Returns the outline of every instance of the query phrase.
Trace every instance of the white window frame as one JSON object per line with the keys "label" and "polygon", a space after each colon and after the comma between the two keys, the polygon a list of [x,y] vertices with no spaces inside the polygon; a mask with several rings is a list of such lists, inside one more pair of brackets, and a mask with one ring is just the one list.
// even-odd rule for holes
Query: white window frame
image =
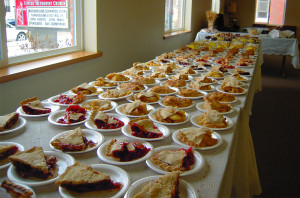
{"label": "white window frame", "polygon": [[6,67],[11,64],[17,63],[25,61],[34,60],[42,58],[51,56],[56,55],[82,50],[83,41],[82,21],[83,11],[82,0],[73,0],[76,4],[75,9],[74,7],[74,12],[76,12],[75,19],[74,23],[76,24],[74,27],[74,32],[76,35],[76,42],[75,40],[76,45],[74,46],[64,48],[60,49],[56,49],[42,52],[31,54],[19,56],[8,58],[7,55],[7,47],[5,23],[5,8],[4,1],[0,2],[1,13],[4,13],[0,15],[1,39],[1,48],[0,52],[2,52],[0,57],[2,56],[2,59],[0,58],[0,68],[2,67]]}
{"label": "white window frame", "polygon": [[268,7],[266,13],[267,11],[267,17],[265,18],[259,18],[258,15],[258,6],[259,2],[264,2],[260,0],[256,0],[256,4],[255,17],[255,23],[260,24],[277,25],[284,25],[285,21],[286,7],[287,0],[284,0],[284,6],[283,10],[284,8],[283,20],[283,24],[271,24],[269,23],[270,17],[270,9],[271,1],[273,0],[263,1],[268,3]]}
{"label": "white window frame", "polygon": [[[189,31],[191,28],[191,16],[192,4],[192,0],[183,0],[182,12],[181,21],[181,28],[172,29],[172,16],[169,16],[168,12],[166,11],[169,11],[165,9],[165,17],[170,17],[169,24],[168,22],[168,27],[167,31],[165,26],[164,29],[166,34],[179,31]],[[166,5],[166,0],[165,3]],[[166,19],[165,20],[166,22]]]}

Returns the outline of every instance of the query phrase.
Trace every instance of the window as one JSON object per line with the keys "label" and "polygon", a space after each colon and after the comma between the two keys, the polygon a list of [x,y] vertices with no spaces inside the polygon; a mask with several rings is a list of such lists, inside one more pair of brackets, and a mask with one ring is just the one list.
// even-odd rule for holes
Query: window
{"label": "window", "polygon": [[261,23],[273,25],[282,25],[284,24],[285,12],[286,4],[286,0],[257,0],[256,4],[255,23]]}
{"label": "window", "polygon": [[81,0],[47,0],[39,1],[17,0],[5,0],[5,2],[1,1],[0,6],[5,8],[5,15],[0,17],[1,28],[6,27],[6,36],[2,37],[1,44],[1,48],[3,59],[8,61],[6,63],[0,62],[0,68],[4,64],[8,64],[45,57],[58,54],[80,50],[82,45],[81,38]]}
{"label": "window", "polygon": [[211,9],[213,12],[220,13],[220,0],[212,0],[212,9]]}

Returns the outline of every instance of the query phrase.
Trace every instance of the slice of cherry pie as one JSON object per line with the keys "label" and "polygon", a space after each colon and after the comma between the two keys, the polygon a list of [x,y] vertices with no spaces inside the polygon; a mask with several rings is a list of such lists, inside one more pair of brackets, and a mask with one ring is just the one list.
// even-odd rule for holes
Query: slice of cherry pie
{"label": "slice of cherry pie", "polygon": [[82,151],[95,146],[95,144],[93,141],[89,140],[85,137],[83,135],[82,131],[80,127],[70,131],[59,137],[50,142],[52,146],[56,148],[57,149],[64,151]]}
{"label": "slice of cherry pie", "polygon": [[98,127],[96,128],[103,129],[116,129],[120,128],[124,126],[124,122],[116,118],[108,116],[108,115],[101,111],[95,110],[91,113],[90,120]]}
{"label": "slice of cherry pie", "polygon": [[58,123],[67,124],[75,123],[83,121],[87,118],[85,117],[86,113],[86,109],[83,108],[78,105],[70,105],[66,110],[63,118],[57,120]]}
{"label": "slice of cherry pie", "polygon": [[148,148],[141,143],[137,141],[134,141],[134,143],[129,142],[122,140],[112,139],[106,148],[106,155],[115,159],[122,162],[132,161],[142,157],[146,155],[150,150],[150,148]]}
{"label": "slice of cherry pie", "polygon": [[19,118],[19,113],[13,112],[12,113],[2,116],[0,116],[0,132],[5,130],[7,129],[11,129],[17,122]]}
{"label": "slice of cherry pie", "polygon": [[139,118],[137,119],[131,120],[129,124],[132,132],[131,131],[131,135],[142,138],[158,138],[163,136],[163,134],[154,124],[150,119],[144,118]]}
{"label": "slice of cherry pie", "polygon": [[8,144],[10,145],[0,145],[0,161],[6,159],[10,156],[14,154],[18,151],[18,147],[17,146],[13,144]]}
{"label": "slice of cherry pie", "polygon": [[182,149],[184,148],[177,150],[163,150],[158,153],[153,157],[152,158],[153,163],[155,164],[164,170],[169,172],[174,171],[180,170],[181,171],[185,171],[190,170],[191,167],[195,162],[193,151],[191,146],[189,149]]}
{"label": "slice of cherry pie", "polygon": [[111,180],[109,175],[107,174],[95,171],[92,167],[78,162],[76,162],[71,166],[67,167],[63,174],[61,174],[59,178],[56,182],[56,184],[62,187],[72,191],[79,192],[88,192],[93,191],[108,190],[115,189],[119,190],[122,188],[122,184],[118,182],[115,182]]}
{"label": "slice of cherry pie", "polygon": [[46,114],[51,112],[51,109],[49,108],[45,108],[41,102],[37,97],[32,97],[34,98],[27,99],[20,102],[20,104],[23,110],[26,114],[33,115],[37,115]]}
{"label": "slice of cherry pie", "polygon": [[44,154],[42,147],[34,147],[26,151],[19,152],[9,157],[10,160],[15,168],[17,173],[22,177],[26,178],[27,177],[34,177],[44,179],[49,179],[57,176],[58,168],[56,164],[57,159],[53,156]]}

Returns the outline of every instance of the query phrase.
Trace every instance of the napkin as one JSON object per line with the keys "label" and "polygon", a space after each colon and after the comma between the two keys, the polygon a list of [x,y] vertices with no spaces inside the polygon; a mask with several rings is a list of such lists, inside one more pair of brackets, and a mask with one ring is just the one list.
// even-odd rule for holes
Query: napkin
{"label": "napkin", "polygon": [[275,29],[271,31],[267,34],[272,38],[280,38],[280,31]]}

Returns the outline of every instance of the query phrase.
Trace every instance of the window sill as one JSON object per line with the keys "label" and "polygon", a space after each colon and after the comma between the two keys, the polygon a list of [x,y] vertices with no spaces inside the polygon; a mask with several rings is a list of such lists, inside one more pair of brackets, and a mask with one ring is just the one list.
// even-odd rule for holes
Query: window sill
{"label": "window sill", "polygon": [[192,31],[182,30],[183,31],[179,31],[167,33],[164,34],[163,39],[166,39],[181,35],[189,33],[193,32]]}
{"label": "window sill", "polygon": [[65,66],[73,64],[92,59],[97,58],[102,56],[102,52],[95,52],[77,51],[79,52],[75,52],[53,57],[43,59],[14,65],[4,68],[0,68],[0,83],[6,82],[32,75],[51,70]]}

